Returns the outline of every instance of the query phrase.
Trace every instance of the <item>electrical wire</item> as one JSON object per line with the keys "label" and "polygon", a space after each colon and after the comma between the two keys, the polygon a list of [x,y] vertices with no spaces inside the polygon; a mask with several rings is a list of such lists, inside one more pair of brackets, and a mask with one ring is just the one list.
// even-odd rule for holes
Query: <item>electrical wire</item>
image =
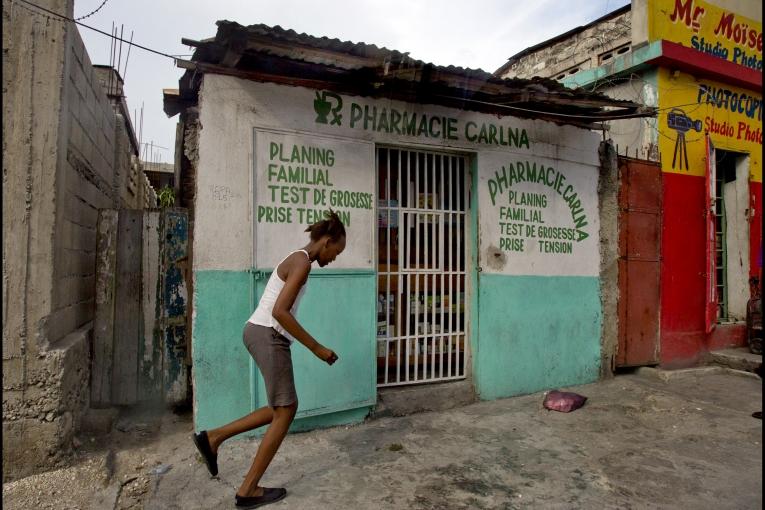
{"label": "electrical wire", "polygon": [[[65,16],[40,6],[27,0],[7,0],[14,4],[18,5],[32,13],[40,15],[50,19],[58,18],[58,20],[70,21],[84,27],[107,36],[117,41],[124,42],[131,46],[172,59],[177,62],[179,56],[188,56],[188,54],[179,54],[173,55],[132,42],[80,22],[76,19]],[[519,107],[475,100],[466,98],[462,101],[499,107],[504,109],[520,111],[528,113],[583,120],[600,121],[621,120],[646,117],[646,113],[640,113],[609,115],[596,116],[567,114],[542,111]],[[669,106],[662,108],[651,107],[652,111],[657,113],[662,111],[685,106],[700,106],[699,103],[689,103],[685,104]],[[593,92],[605,82],[615,85],[618,79],[607,79],[594,86],[589,92]],[[628,81],[641,81],[646,84],[654,85],[633,75]],[[30,9],[21,4],[25,4],[50,15],[50,17]],[[109,0],[105,0],[92,14],[96,12]]]}
{"label": "electrical wire", "polygon": [[[13,5],[18,5],[28,11],[54,21],[69,21],[88,29],[109,37],[115,40],[129,44],[143,50],[169,58],[175,61],[182,60],[170,54],[160,51],[132,42],[128,41],[109,33],[83,23],[74,19],[47,9],[27,0],[7,0]],[[38,9],[43,12],[37,12],[22,4]],[[43,13],[49,14],[49,16]]]}
{"label": "electrical wire", "polygon": [[[595,92],[601,89],[605,86],[618,86],[627,83],[632,87],[638,102],[643,102],[642,89],[639,93],[635,88],[634,83],[640,83],[655,90],[657,97],[680,90],[688,91],[691,90],[695,91],[699,87],[692,84],[686,84],[682,83],[669,87],[659,87],[652,83],[644,79],[639,75],[632,73],[629,78],[625,77],[607,78],[601,79],[591,87],[586,85],[578,89],[587,92]],[[688,107],[695,107],[684,112],[690,114],[697,110],[710,104],[708,101],[696,101],[696,102],[671,105],[659,108],[655,107],[657,113],[677,108]]]}

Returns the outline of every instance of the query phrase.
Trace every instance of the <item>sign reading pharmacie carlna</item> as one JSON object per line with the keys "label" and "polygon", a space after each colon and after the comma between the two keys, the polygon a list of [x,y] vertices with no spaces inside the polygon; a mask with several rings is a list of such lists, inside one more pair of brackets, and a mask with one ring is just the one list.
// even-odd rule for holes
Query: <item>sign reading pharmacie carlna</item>
{"label": "sign reading pharmacie carlna", "polygon": [[376,143],[410,143],[477,150],[484,148],[527,152],[535,147],[534,122],[511,117],[504,117],[459,110],[436,105],[408,103],[388,99],[343,95],[324,90],[313,90],[300,87],[288,87],[264,83],[251,83],[253,108],[257,113],[258,125],[270,128],[285,129],[372,141]]}
{"label": "sign reading pharmacie carlna", "polygon": [[412,137],[422,141],[443,140],[503,147],[530,148],[529,136],[526,129],[501,122],[489,122],[472,119],[463,119],[441,112],[416,111],[405,106],[397,107],[395,103],[379,105],[345,100],[340,95],[326,91],[315,91],[314,108],[317,115],[315,120],[317,124],[343,125],[352,130],[356,130]]}
{"label": "sign reading pharmacie carlna", "polygon": [[545,158],[529,158],[497,155],[489,154],[479,174],[480,231],[479,244],[481,266],[485,272],[518,275],[563,276],[597,276],[599,272],[599,224],[597,186],[598,170],[595,166]]}

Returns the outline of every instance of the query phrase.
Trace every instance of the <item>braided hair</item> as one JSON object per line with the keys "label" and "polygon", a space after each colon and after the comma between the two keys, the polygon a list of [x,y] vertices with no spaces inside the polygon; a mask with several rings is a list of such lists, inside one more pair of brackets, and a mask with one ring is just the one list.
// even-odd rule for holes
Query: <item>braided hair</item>
{"label": "braided hair", "polygon": [[329,235],[331,241],[336,242],[346,236],[345,227],[337,213],[330,209],[329,211],[324,213],[325,219],[317,222],[309,226],[305,231],[310,233],[310,237],[312,241],[317,241],[326,235]]}

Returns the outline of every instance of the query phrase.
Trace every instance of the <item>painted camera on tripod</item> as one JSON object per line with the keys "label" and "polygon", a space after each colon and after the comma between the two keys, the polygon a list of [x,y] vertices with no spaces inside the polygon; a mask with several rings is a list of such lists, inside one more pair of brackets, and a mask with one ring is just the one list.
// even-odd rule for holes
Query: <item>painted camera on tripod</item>
{"label": "painted camera on tripod", "polygon": [[695,120],[695,121],[685,114],[682,110],[674,109],[668,113],[667,121],[668,127],[677,131],[680,133],[686,133],[692,129],[698,132],[701,132],[703,127],[701,120]]}

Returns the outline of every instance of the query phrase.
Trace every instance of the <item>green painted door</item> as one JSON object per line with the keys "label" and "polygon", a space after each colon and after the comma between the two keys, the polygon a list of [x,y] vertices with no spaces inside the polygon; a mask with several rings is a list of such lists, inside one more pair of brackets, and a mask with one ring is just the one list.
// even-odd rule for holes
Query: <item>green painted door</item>
{"label": "green painted door", "polygon": [[[375,273],[371,271],[339,270],[316,272],[309,277],[306,291],[297,314],[298,321],[321,343],[336,352],[339,358],[332,367],[321,361],[296,340],[292,345],[292,356],[299,403],[297,418],[322,415],[374,405],[376,401],[375,374]],[[268,405],[263,380],[255,364],[251,362],[252,400],[253,409]],[[260,278],[256,279],[254,303],[258,302],[271,273],[267,272]]]}

